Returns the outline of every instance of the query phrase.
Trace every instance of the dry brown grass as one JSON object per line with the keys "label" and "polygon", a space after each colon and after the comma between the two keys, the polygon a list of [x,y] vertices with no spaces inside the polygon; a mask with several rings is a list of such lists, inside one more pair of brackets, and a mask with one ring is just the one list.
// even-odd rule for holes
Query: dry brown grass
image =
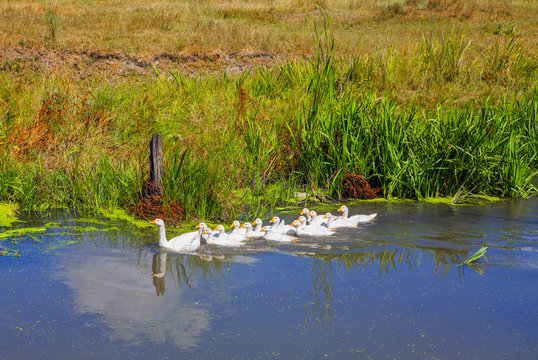
{"label": "dry brown grass", "polygon": [[[140,0],[122,1],[115,0],[99,1],[75,0],[53,1],[50,8],[55,20],[55,42],[51,43],[51,24],[47,20],[48,2],[38,3],[27,0],[4,1],[0,6],[0,48],[25,47],[39,49],[54,47],[65,52],[86,53],[98,52],[128,54],[150,59],[161,54],[173,56],[198,56],[202,54],[234,54],[265,53],[286,55],[309,53],[313,49],[312,22],[322,19],[318,7],[323,8],[330,17],[338,51],[344,55],[371,53],[388,48],[402,49],[420,41],[423,35],[438,37],[453,31],[464,31],[478,49],[494,41],[500,34],[495,31],[501,23],[509,27],[530,50],[536,48],[537,23],[534,19],[538,9],[535,1],[529,0],[504,1],[500,0],[431,0],[427,1],[411,0],[338,0],[334,1],[278,0],[269,2],[265,0],[239,1],[189,1],[181,2],[166,0],[148,2]],[[401,4],[402,11],[392,11],[390,4]]]}

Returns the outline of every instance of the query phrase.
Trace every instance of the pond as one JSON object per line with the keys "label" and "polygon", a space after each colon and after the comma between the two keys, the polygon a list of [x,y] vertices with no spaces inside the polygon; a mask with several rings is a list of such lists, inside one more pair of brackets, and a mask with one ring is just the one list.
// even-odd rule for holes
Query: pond
{"label": "pond", "polygon": [[[92,359],[96,358],[139,359],[191,358],[202,359],[314,359],[325,358],[348,359],[537,359],[538,353],[538,201],[536,197],[526,201],[508,201],[479,206],[455,206],[410,203],[398,204],[368,202],[350,207],[350,214],[378,212],[376,220],[357,229],[341,230],[331,237],[305,238],[288,245],[264,243],[233,249],[209,247],[199,256],[162,253],[157,246],[157,228],[139,229],[118,220],[79,218],[63,211],[24,217],[10,229],[29,229],[26,233],[14,232],[11,241],[22,257],[0,257],[0,359]],[[458,265],[482,246],[488,246],[487,259],[472,267]],[[287,211],[279,215],[288,223],[297,216]]]}

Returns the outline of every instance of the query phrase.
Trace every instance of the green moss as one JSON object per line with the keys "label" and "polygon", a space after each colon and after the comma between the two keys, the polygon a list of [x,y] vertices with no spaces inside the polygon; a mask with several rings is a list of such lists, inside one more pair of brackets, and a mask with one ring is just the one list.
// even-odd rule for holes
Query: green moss
{"label": "green moss", "polygon": [[15,222],[19,221],[15,216],[14,214],[17,207],[17,206],[12,204],[6,203],[0,203],[0,227],[9,227]]}
{"label": "green moss", "polygon": [[[471,195],[473,196],[468,196],[462,199],[458,199],[443,197],[431,197],[425,198],[420,202],[424,202],[432,204],[443,204],[456,206],[475,205],[487,204],[493,202],[503,201],[503,199],[498,197],[489,196],[483,195]],[[453,200],[459,200],[456,202]]]}
{"label": "green moss", "polygon": [[507,200],[499,197],[498,197],[483,195],[475,195],[475,198],[483,200],[489,202],[494,202],[505,201]]}
{"label": "green moss", "polygon": [[128,214],[126,210],[120,209],[113,209],[112,211],[100,210],[100,214],[105,217],[112,220],[120,220],[125,221],[139,228],[148,228],[153,226],[147,221],[136,219],[132,216]]}
{"label": "green moss", "polygon": [[427,197],[421,200],[421,202],[423,202],[433,204],[437,204],[456,205],[463,205],[460,203],[454,203],[452,198],[438,197]]}

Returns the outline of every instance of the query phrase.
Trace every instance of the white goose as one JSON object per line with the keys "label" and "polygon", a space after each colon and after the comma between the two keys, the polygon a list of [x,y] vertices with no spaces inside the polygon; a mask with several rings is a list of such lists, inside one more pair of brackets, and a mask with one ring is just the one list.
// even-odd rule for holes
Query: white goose
{"label": "white goose", "polygon": [[194,252],[199,250],[201,243],[201,237],[202,233],[207,227],[206,223],[201,223],[196,227],[200,230],[193,232],[189,232],[173,238],[169,240],[166,239],[166,234],[164,221],[161,219],[156,219],[150,222],[152,224],[158,226],[159,230],[159,246],[164,249],[175,252]]}
{"label": "white goose", "polygon": [[310,212],[308,208],[303,208],[300,214],[300,216],[302,215],[306,216],[307,222],[309,225],[311,220]]}
{"label": "white goose", "polygon": [[327,219],[327,228],[331,230],[333,230],[339,228],[353,228],[353,227],[357,228],[359,226],[351,222],[345,220],[340,217],[335,216],[330,213],[326,213],[322,218]]}
{"label": "white goose", "polygon": [[263,227],[263,223],[261,219],[258,218],[251,224],[256,226],[255,227],[253,230],[253,231],[258,232],[260,232],[262,227]]}
{"label": "white goose", "polygon": [[377,215],[377,213],[373,213],[368,215],[355,215],[348,217],[348,210],[347,206],[343,205],[337,210],[341,212],[342,212],[342,219],[346,221],[348,221],[356,225],[359,223],[362,223],[372,221]]}
{"label": "white goose", "polygon": [[[225,229],[222,225],[218,225],[214,230],[215,232],[212,236],[208,238],[207,243],[210,244],[222,246],[242,246],[244,243],[244,239],[239,238],[234,236],[230,233],[225,233]],[[209,232],[207,229],[205,232]]]}
{"label": "white goose", "polygon": [[252,224],[250,223],[244,223],[241,227],[246,229],[246,238],[249,239],[259,239],[264,237],[264,233],[262,231],[261,233],[261,228],[260,226],[260,230],[256,231],[256,230],[252,228]]}
{"label": "white goose", "polygon": [[274,216],[270,221],[271,225],[272,223],[271,230],[273,232],[278,232],[289,235],[295,235],[295,228],[289,225],[285,225],[285,221],[280,219],[278,216]]}
{"label": "white goose", "polygon": [[265,233],[264,236],[265,240],[271,241],[284,242],[295,242],[296,240],[295,238],[277,231],[273,230],[273,227],[269,226],[265,226],[260,230]]}
{"label": "white goose", "polygon": [[296,230],[297,235],[316,236],[329,236],[335,233],[327,228],[328,227],[317,225],[306,225],[306,219],[304,216],[300,216],[299,219],[294,221],[293,224]]}
{"label": "white goose", "polygon": [[240,239],[245,239],[246,237],[246,229],[240,226],[240,222],[236,220],[231,224],[232,228],[232,231],[229,233],[232,237]]}
{"label": "white goose", "polygon": [[308,215],[310,218],[309,222],[307,217],[307,221],[308,225],[321,226],[327,226],[327,221],[322,216],[318,216],[316,212],[313,210],[309,212]]}

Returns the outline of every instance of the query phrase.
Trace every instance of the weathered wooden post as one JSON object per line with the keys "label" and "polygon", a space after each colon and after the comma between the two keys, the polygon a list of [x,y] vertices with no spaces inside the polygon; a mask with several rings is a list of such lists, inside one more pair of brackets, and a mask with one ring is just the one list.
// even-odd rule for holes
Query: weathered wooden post
{"label": "weathered wooden post", "polygon": [[149,143],[150,151],[150,186],[146,186],[146,196],[158,197],[162,197],[163,193],[162,176],[162,143],[161,134],[155,133]]}

